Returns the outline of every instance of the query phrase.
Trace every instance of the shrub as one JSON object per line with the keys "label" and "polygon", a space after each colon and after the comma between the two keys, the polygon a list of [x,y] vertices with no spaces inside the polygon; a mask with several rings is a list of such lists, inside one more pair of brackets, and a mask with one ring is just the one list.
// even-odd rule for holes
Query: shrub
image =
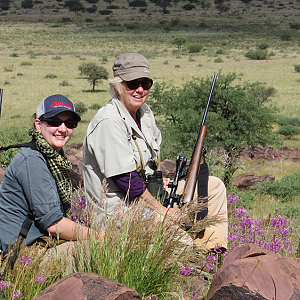
{"label": "shrub", "polygon": [[295,72],[300,73],[300,65],[294,65],[294,68]]}
{"label": "shrub", "polygon": [[91,3],[98,3],[100,1],[98,0],[86,0],[86,2]]}
{"label": "shrub", "polygon": [[23,62],[19,65],[22,66],[32,66],[32,63],[30,62]]}
{"label": "shrub", "polygon": [[144,0],[134,0],[130,2],[129,5],[131,7],[145,7],[147,6],[147,2]]}
{"label": "shrub", "polygon": [[84,114],[88,109],[84,103],[80,101],[76,102],[74,104],[76,111],[80,116]]}
{"label": "shrub", "polygon": [[218,49],[216,52],[217,55],[224,54],[224,51],[222,49]]}
{"label": "shrub", "polygon": [[111,5],[107,6],[107,9],[120,9],[120,7],[116,5]]}
{"label": "shrub", "polygon": [[300,171],[297,171],[291,174],[284,175],[281,180],[273,182],[264,182],[258,190],[261,193],[268,194],[276,197],[282,201],[286,201],[291,199],[291,198],[299,195],[300,193]]}
{"label": "shrub", "polygon": [[62,20],[63,23],[66,23],[71,22],[71,19],[67,17],[63,17]]}
{"label": "shrub", "polygon": [[267,50],[263,50],[259,49],[255,51],[248,51],[245,55],[245,57],[250,58],[252,60],[260,60],[267,59],[268,55],[268,51]]}
{"label": "shrub", "polygon": [[186,37],[182,36],[176,36],[176,38],[175,36],[171,42],[173,45],[177,45],[178,50],[180,50],[183,44],[184,44],[188,41]]}
{"label": "shrub", "polygon": [[187,46],[187,47],[189,51],[189,53],[197,53],[201,51],[203,47],[203,45],[199,43],[192,43]]}
{"label": "shrub", "polygon": [[283,135],[289,140],[293,138],[296,135],[300,134],[300,128],[290,125],[285,125],[287,126],[283,126],[279,127],[278,132],[279,134]]}
{"label": "shrub", "polygon": [[111,10],[106,10],[108,9],[104,10],[99,10],[99,14],[102,15],[108,15],[113,14],[113,11]]}
{"label": "shrub", "polygon": [[269,48],[269,44],[266,42],[262,42],[258,44],[257,43],[257,48],[262,49],[260,50],[264,50],[268,48]]}
{"label": "shrub", "polygon": [[191,4],[192,3],[188,3],[184,5],[183,4],[182,8],[187,11],[192,10],[196,8],[195,5]]}
{"label": "shrub", "polygon": [[225,62],[221,59],[223,58],[218,57],[220,58],[217,58],[213,61],[216,63],[221,63]]}
{"label": "shrub", "polygon": [[56,56],[51,58],[54,60],[61,60],[61,57],[60,56]]}
{"label": "shrub", "polygon": [[47,75],[43,77],[46,78],[52,79],[57,78],[57,75],[53,74],[47,74]]}
{"label": "shrub", "polygon": [[93,20],[94,19],[89,18],[85,19],[85,22],[90,23],[94,22],[93,21]]}
{"label": "shrub", "polygon": [[300,126],[300,119],[296,118],[282,117],[284,118],[279,119],[277,123],[281,126]]}
{"label": "shrub", "polygon": [[64,80],[60,83],[58,84],[61,86],[70,86],[72,85],[67,82],[69,81]]}
{"label": "shrub", "polygon": [[22,8],[29,9],[31,9],[33,6],[34,5],[32,0],[25,0],[22,2],[21,3]]}
{"label": "shrub", "polygon": [[282,34],[281,33],[280,39],[283,41],[289,41],[293,38],[292,37],[291,33],[287,32],[286,32]]}
{"label": "shrub", "polygon": [[12,57],[18,57],[18,53],[13,53],[9,56]]}
{"label": "shrub", "polygon": [[86,8],[86,11],[90,13],[94,13],[98,10],[97,9],[96,5],[91,6],[93,7]]}
{"label": "shrub", "polygon": [[[13,126],[8,128],[2,129],[0,127],[0,136],[1,146],[6,146],[14,144],[23,143],[28,142],[29,138],[27,131],[24,127],[25,126]],[[1,159],[0,161],[1,167],[6,168],[9,164],[13,158],[19,151],[21,149],[15,148],[14,149],[10,149],[6,151],[1,151]]]}
{"label": "shrub", "polygon": [[292,29],[300,30],[300,23],[291,23],[290,26],[291,30]]}

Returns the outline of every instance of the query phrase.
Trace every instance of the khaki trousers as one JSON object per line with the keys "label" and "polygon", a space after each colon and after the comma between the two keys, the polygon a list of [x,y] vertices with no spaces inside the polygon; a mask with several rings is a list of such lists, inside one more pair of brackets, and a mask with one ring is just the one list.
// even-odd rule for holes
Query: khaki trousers
{"label": "khaki trousers", "polygon": [[[201,238],[196,238],[194,241],[196,247],[204,247],[208,249],[212,249],[217,245],[221,246],[227,249],[228,225],[227,205],[227,201],[226,188],[223,182],[218,178],[213,176],[209,176],[208,185],[208,217],[214,216],[218,216],[224,220],[224,221],[213,226],[208,226],[205,230],[204,236]],[[177,193],[182,194],[184,190],[185,181],[181,180],[178,185]],[[197,184],[196,186],[193,200],[195,200],[198,198],[197,191]],[[167,189],[168,193],[170,191]]]}

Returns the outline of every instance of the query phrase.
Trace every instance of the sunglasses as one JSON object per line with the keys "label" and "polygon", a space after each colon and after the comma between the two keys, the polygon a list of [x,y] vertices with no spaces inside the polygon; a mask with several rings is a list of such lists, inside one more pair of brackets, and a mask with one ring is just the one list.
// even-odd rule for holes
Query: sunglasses
{"label": "sunglasses", "polygon": [[136,89],[141,85],[144,90],[148,90],[152,87],[153,83],[153,80],[149,79],[141,80],[135,79],[137,80],[127,81],[126,82],[127,87],[131,90],[135,90]]}
{"label": "sunglasses", "polygon": [[42,118],[39,120],[46,122],[47,122],[47,124],[53,127],[59,127],[63,122],[67,128],[72,129],[77,127],[78,123],[77,121],[70,119],[64,121],[58,118]]}

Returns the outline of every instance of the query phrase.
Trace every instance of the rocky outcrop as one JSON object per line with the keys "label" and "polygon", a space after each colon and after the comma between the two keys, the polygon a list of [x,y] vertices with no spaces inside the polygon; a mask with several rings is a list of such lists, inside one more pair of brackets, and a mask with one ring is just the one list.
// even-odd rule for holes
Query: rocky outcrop
{"label": "rocky outcrop", "polygon": [[275,176],[270,174],[268,174],[260,176],[255,176],[255,174],[253,173],[245,173],[235,177],[234,181],[234,185],[239,188],[246,189],[253,186],[258,183],[265,181],[269,181],[273,182],[275,180]]}
{"label": "rocky outcrop", "polygon": [[76,299],[85,300],[96,300],[100,299],[113,300],[137,300],[142,299],[140,295],[135,291],[126,286],[115,281],[98,275],[94,273],[73,273],[61,279],[44,290],[37,296],[31,300],[72,300]]}
{"label": "rocky outcrop", "polygon": [[261,300],[272,300],[276,299],[295,300],[300,299],[299,285],[300,279],[300,264],[290,258],[264,249],[252,244],[248,244],[234,249],[229,255],[225,257],[220,268],[214,276],[207,297],[210,300]]}

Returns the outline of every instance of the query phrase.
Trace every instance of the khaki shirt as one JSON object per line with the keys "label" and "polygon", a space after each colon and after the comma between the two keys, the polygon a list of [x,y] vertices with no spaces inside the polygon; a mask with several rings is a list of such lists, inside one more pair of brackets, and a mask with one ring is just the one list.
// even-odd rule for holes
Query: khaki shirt
{"label": "khaki shirt", "polygon": [[[142,131],[140,131],[136,123],[122,103],[114,97],[110,102],[100,109],[89,124],[83,146],[83,168],[84,182],[86,191],[87,203],[101,215],[112,213],[115,207],[124,197],[114,184],[110,177],[133,171],[144,164],[145,173],[148,175],[153,173],[153,164],[157,161],[160,149],[161,141],[161,133],[156,125],[154,116],[148,105],[143,104],[138,111],[140,118]],[[106,180],[108,190],[105,199],[101,199],[103,178]],[[136,136],[137,147],[132,135]],[[142,158],[139,154],[142,153]]]}

